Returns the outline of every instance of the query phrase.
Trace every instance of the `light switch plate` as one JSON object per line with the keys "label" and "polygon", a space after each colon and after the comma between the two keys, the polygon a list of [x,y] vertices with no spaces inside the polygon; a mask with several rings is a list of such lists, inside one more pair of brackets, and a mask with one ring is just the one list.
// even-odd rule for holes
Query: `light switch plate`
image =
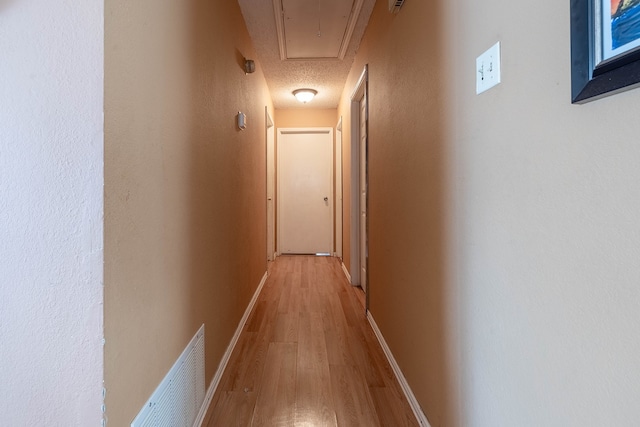
{"label": "light switch plate", "polygon": [[501,82],[500,46],[500,42],[499,41],[476,59],[476,93],[479,94],[491,88]]}

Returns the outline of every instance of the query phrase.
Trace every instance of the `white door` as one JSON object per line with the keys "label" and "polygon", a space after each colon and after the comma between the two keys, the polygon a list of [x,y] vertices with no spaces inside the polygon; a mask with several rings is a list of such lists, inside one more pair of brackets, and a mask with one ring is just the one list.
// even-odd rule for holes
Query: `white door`
{"label": "white door", "polygon": [[359,185],[360,191],[360,248],[360,284],[363,290],[367,291],[367,201],[367,127],[366,113],[367,99],[365,93],[360,103],[359,119],[360,169]]}
{"label": "white door", "polygon": [[335,164],[336,169],[335,174],[336,179],[335,188],[335,236],[336,256],[342,259],[343,255],[343,193],[342,184],[343,186],[342,167],[342,116],[337,124],[336,131]]}
{"label": "white door", "polygon": [[266,155],[267,163],[266,167],[267,175],[267,260],[273,261],[275,257],[275,176],[275,129],[274,124],[268,112],[267,107],[265,107],[266,121],[266,147],[267,151]]}
{"label": "white door", "polygon": [[368,96],[367,89],[367,66],[363,71],[351,97],[351,174],[350,178],[351,198],[350,220],[352,225],[350,234],[351,244],[350,253],[351,257],[349,270],[352,284],[361,286],[367,292],[366,305],[368,310],[368,278],[367,271],[368,249],[367,222],[367,200],[368,196],[367,179],[367,147],[368,117],[367,100]]}
{"label": "white door", "polygon": [[277,151],[278,219],[278,253],[283,254],[330,254],[333,249],[333,200],[332,193],[333,163],[333,128],[306,128],[304,129],[278,129]]}

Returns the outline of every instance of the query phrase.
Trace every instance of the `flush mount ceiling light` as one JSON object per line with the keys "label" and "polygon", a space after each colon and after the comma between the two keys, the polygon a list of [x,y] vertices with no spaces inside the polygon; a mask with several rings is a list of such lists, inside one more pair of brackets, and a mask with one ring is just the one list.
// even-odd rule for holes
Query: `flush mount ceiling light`
{"label": "flush mount ceiling light", "polygon": [[303,103],[306,103],[310,101],[314,98],[317,93],[317,91],[312,89],[298,89],[293,91],[293,95],[295,96],[297,100]]}

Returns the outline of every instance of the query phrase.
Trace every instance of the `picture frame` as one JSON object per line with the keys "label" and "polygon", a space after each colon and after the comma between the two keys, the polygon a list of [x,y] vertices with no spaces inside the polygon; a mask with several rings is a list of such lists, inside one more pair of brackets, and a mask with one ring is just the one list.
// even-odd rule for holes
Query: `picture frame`
{"label": "picture frame", "polygon": [[[618,41],[619,37],[615,31],[621,15],[619,9],[629,4],[639,7],[636,12],[640,13],[640,2],[633,0],[571,0],[570,7],[571,31],[571,76],[572,104],[582,104],[640,86],[640,21],[627,21],[633,30],[630,43],[625,41],[621,47]],[[620,1],[625,3],[620,6]],[[615,12],[612,6],[616,6]]]}

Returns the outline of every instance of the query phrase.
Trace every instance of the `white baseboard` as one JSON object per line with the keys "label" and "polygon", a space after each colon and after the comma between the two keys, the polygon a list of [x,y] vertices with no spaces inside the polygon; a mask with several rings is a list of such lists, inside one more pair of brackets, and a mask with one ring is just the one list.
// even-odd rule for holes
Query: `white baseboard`
{"label": "white baseboard", "polygon": [[225,370],[243,329],[252,311],[268,277],[268,272],[265,272],[249,304],[246,309],[244,314],[220,363],[208,389],[203,403],[197,418],[194,423],[194,427],[202,427],[203,422],[214,394],[221,380],[223,374]]}
{"label": "white baseboard", "polygon": [[342,265],[342,269],[346,276],[349,283],[351,284],[352,282],[351,280],[351,276],[349,272],[344,263],[343,261],[341,264]]}
{"label": "white baseboard", "polygon": [[418,422],[421,427],[431,427],[415,396],[412,391],[394,357],[383,336],[370,312],[367,312],[367,318],[388,360],[405,395]]}

